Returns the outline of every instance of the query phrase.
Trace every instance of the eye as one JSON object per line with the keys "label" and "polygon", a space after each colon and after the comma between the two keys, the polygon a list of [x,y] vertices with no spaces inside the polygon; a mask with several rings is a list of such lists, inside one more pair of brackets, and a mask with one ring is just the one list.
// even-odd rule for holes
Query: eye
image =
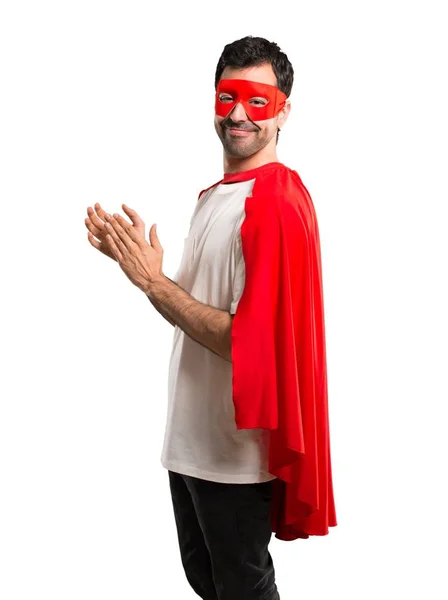
{"label": "eye", "polygon": [[251,98],[250,101],[251,104],[261,107],[266,105],[268,102],[268,100],[264,98]]}
{"label": "eye", "polygon": [[233,97],[228,94],[223,93],[219,94],[219,100],[224,103],[228,103],[233,101]]}

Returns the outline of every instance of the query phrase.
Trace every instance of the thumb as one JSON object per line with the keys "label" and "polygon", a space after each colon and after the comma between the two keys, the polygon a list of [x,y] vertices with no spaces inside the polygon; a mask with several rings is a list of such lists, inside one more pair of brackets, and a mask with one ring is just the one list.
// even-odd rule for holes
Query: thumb
{"label": "thumb", "polygon": [[137,226],[143,224],[142,220],[139,216],[136,211],[130,208],[126,205],[123,202],[122,207],[124,211],[129,217],[133,225]]}
{"label": "thumb", "polygon": [[163,251],[162,247],[159,240],[156,229],[158,225],[154,224],[150,227],[149,234],[149,240],[151,245],[155,250],[159,251]]}

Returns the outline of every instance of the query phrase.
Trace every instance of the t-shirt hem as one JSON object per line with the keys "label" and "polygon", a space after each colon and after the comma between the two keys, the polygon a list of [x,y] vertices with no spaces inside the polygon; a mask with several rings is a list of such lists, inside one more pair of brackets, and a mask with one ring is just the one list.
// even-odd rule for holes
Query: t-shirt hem
{"label": "t-shirt hem", "polygon": [[261,483],[277,478],[270,473],[246,474],[238,474],[220,473],[212,472],[174,461],[170,461],[161,459],[161,463],[164,468],[171,471],[205,480],[223,483]]}

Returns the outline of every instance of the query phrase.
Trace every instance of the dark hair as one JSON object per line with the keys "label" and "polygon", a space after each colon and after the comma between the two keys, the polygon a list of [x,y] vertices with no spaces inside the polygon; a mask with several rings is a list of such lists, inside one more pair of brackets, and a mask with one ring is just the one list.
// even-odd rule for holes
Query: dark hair
{"label": "dark hair", "polygon": [[[225,46],[217,65],[215,75],[215,91],[225,67],[243,68],[251,66],[259,66],[267,63],[271,65],[277,80],[277,86],[287,97],[291,94],[294,76],[293,68],[287,56],[275,42],[270,42],[264,38],[260,37],[246,36]],[[279,129],[277,132],[277,142],[279,135]]]}

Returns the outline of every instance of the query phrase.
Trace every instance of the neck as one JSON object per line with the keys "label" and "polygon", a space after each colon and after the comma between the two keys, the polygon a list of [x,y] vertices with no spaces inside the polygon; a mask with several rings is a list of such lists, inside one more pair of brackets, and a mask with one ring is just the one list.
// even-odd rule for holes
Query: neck
{"label": "neck", "polygon": [[244,158],[240,158],[227,155],[224,151],[223,160],[224,173],[236,173],[257,168],[267,163],[274,162],[278,162],[276,150],[262,154],[264,153],[257,153],[251,156]]}

